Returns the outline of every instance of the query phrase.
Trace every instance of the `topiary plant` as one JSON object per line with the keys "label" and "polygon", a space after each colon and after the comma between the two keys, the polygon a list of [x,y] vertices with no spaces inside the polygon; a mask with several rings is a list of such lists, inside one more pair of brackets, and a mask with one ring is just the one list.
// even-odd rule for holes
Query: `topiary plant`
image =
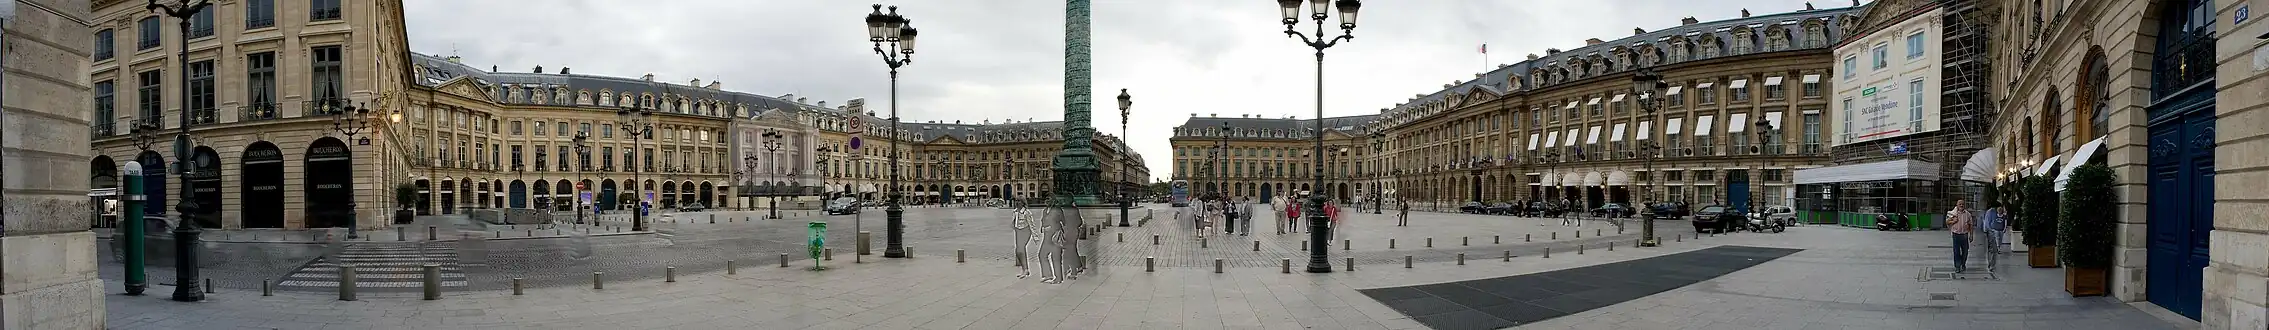
{"label": "topiary plant", "polygon": [[2023,243],[2029,246],[2052,246],[2057,244],[2057,196],[2052,189],[2050,179],[2045,176],[2032,176],[2019,180],[2017,185],[2020,192],[2018,214],[2019,228],[2024,231]]}
{"label": "topiary plant", "polygon": [[2116,176],[2107,166],[2100,164],[2085,164],[2073,170],[2061,198],[2061,211],[2057,234],[2058,256],[2066,266],[2076,268],[2107,268],[2111,265],[2116,237],[2117,198],[2114,188]]}
{"label": "topiary plant", "polygon": [[394,189],[395,202],[400,208],[407,209],[420,202],[421,196],[418,192],[418,188],[415,184],[407,183],[398,184]]}

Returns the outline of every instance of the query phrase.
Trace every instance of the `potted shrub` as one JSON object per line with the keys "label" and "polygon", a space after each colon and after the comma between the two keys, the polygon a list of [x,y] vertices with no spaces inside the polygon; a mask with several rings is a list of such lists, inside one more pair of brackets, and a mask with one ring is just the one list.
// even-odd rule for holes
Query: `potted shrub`
{"label": "potted shrub", "polygon": [[2062,194],[2060,219],[2057,229],[2058,255],[2065,267],[2065,290],[2073,296],[2101,296],[2107,292],[2107,275],[2113,261],[2116,241],[2116,197],[2114,189],[2115,174],[2103,164],[2086,164],[2073,170],[2068,181],[2066,191]]}
{"label": "potted shrub", "polygon": [[418,188],[415,184],[407,183],[403,183],[396,186],[394,190],[395,196],[398,206],[393,215],[393,221],[398,224],[414,222],[415,213],[414,206],[421,201],[422,195],[418,192]]}
{"label": "potted shrub", "polygon": [[2057,268],[2057,221],[2056,196],[2052,188],[2050,178],[2043,176],[2033,176],[2019,180],[2017,184],[2019,191],[2018,226],[2023,232],[2023,243],[2028,246],[2028,265],[2035,268]]}

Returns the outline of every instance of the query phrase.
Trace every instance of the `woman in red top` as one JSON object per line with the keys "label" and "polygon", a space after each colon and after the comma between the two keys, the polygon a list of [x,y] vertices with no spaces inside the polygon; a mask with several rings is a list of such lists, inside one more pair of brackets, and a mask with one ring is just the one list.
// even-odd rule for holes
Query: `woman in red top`
{"label": "woman in red top", "polygon": [[1285,203],[1289,206],[1285,208],[1287,216],[1283,219],[1286,223],[1287,231],[1297,233],[1299,230],[1300,210],[1304,207],[1295,201]]}
{"label": "woman in red top", "polygon": [[1332,225],[1337,226],[1340,222],[1340,214],[1339,207],[1336,206],[1336,203],[1326,203],[1324,206],[1324,210]]}

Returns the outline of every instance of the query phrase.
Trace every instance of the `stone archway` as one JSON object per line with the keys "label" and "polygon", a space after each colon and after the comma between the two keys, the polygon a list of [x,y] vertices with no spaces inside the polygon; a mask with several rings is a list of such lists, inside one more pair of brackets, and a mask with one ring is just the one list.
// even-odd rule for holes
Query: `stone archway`
{"label": "stone archway", "polygon": [[123,215],[122,209],[115,209],[122,207],[123,203],[118,199],[124,192],[120,190],[119,165],[112,159],[105,155],[98,155],[90,162],[89,191],[91,210],[90,227],[101,228],[117,227],[115,218]]}
{"label": "stone archway", "polygon": [[198,146],[193,149],[190,163],[195,170],[186,176],[192,184],[192,189],[195,193],[196,213],[193,218],[197,220],[197,226],[204,228],[222,228],[221,212],[224,208],[221,189],[222,185],[221,160],[216,150],[206,146]]}
{"label": "stone archway", "polygon": [[311,143],[307,149],[303,167],[303,202],[308,211],[302,228],[336,228],[354,225],[354,206],[352,178],[354,174],[351,151],[343,141],[331,137],[323,137]]}
{"label": "stone archway", "polygon": [[143,176],[143,188],[145,199],[143,206],[144,217],[162,217],[168,213],[167,205],[170,201],[167,196],[170,192],[167,188],[168,182],[166,178],[168,172],[165,157],[154,151],[145,150],[137,155],[135,162],[140,163]]}
{"label": "stone archway", "polygon": [[[240,157],[240,202],[249,205],[251,201],[284,201],[284,172],[283,155],[278,147],[268,141],[259,141],[248,146]],[[240,225],[244,228],[284,228],[284,211],[282,207],[240,207]],[[427,182],[419,179],[418,184],[422,190]],[[424,213],[424,205],[420,202],[420,213]]]}
{"label": "stone archway", "polygon": [[704,181],[699,186],[698,202],[704,207],[714,207],[715,189],[716,187],[710,182]]}
{"label": "stone archway", "polygon": [[507,191],[508,198],[507,207],[518,209],[524,209],[528,208],[529,193],[526,182],[517,179],[510,182]]}

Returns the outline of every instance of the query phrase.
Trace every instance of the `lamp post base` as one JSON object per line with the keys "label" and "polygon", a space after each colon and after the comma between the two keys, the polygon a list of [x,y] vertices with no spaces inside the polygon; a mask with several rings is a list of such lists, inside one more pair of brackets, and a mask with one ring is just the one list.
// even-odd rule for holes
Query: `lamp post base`
{"label": "lamp post base", "polygon": [[903,221],[903,208],[895,203],[891,203],[886,209],[886,247],[884,251],[883,257],[888,258],[903,258],[907,257],[902,240],[903,231],[902,227]]}

